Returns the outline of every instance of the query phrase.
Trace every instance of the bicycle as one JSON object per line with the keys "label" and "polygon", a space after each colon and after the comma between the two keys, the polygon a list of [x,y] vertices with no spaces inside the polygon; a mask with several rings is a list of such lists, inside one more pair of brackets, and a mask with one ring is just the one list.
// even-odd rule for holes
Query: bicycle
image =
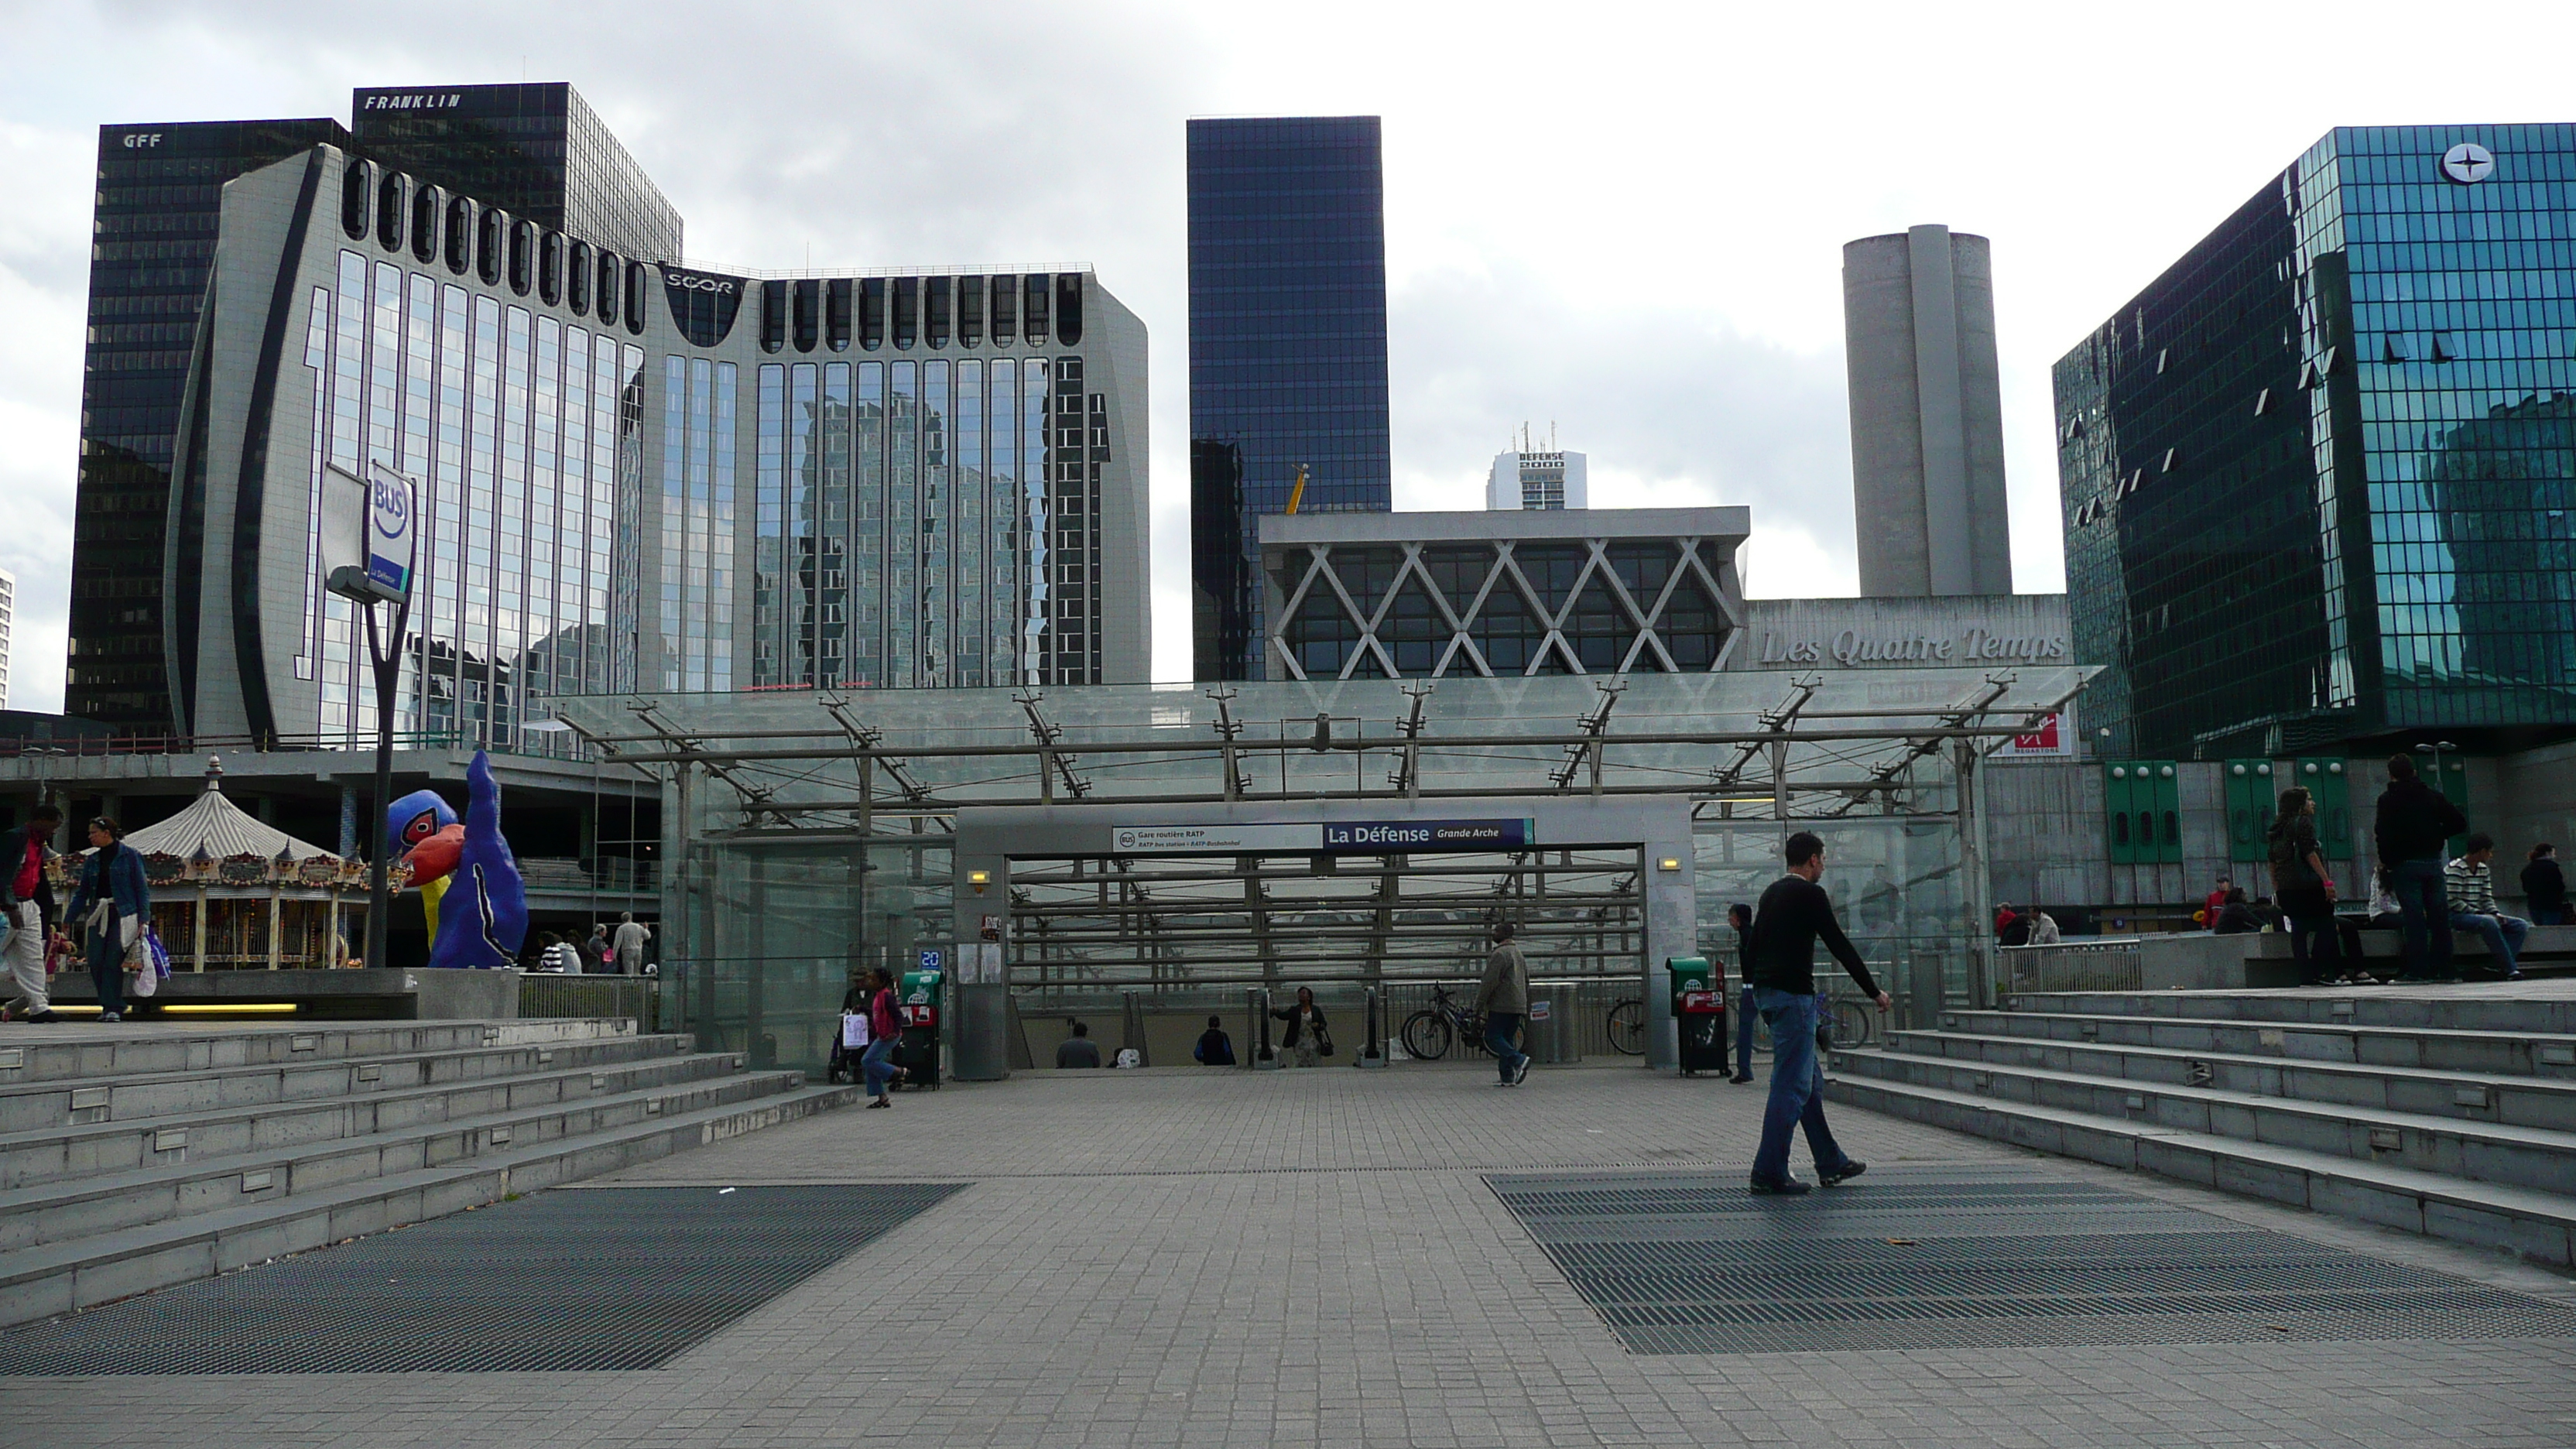
{"label": "bicycle", "polygon": [[1608,1013],[1605,1025],[1609,1044],[1614,1051],[1629,1056],[1641,1055],[1644,1050],[1645,1017],[1644,1002],[1636,997],[1617,1001]]}
{"label": "bicycle", "polygon": [[1472,1053],[1486,1052],[1484,1014],[1459,1006],[1445,986],[1433,985],[1431,1005],[1408,1015],[1397,1034],[1407,1054],[1421,1060],[1441,1060],[1455,1043],[1463,1040]]}

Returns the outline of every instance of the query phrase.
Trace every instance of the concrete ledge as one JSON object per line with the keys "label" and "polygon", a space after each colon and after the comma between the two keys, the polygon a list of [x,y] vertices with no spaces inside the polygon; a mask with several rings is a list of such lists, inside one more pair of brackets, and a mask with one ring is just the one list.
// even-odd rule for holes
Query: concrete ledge
{"label": "concrete ledge", "polygon": [[[408,969],[174,972],[151,998],[132,1002],[138,1016],[149,1016],[156,1006],[291,1002],[298,1007],[298,1016],[324,1019],[507,1020],[518,1018],[521,970],[486,970]],[[95,986],[85,972],[67,972],[54,978],[53,999],[65,1004],[95,1004]]]}

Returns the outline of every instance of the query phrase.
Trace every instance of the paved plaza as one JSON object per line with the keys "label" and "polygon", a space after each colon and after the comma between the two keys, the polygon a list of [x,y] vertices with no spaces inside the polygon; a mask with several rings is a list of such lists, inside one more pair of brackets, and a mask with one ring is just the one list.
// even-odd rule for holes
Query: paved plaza
{"label": "paved plaza", "polygon": [[[1536,1071],[1524,1089],[1498,1090],[1483,1071],[1414,1065],[1385,1071],[1045,1073],[900,1097],[893,1111],[843,1110],[653,1163],[594,1185],[699,1194],[766,1184],[961,1182],[972,1184],[770,1301],[659,1369],[621,1372],[139,1376],[0,1380],[0,1444],[512,1445],[1395,1445],[1440,1446],[1741,1443],[2085,1445],[2576,1444],[2576,1338],[2380,1338],[1776,1353],[1631,1353],[1496,1194],[1487,1174],[1573,1172],[1740,1181],[1751,1159],[1763,1091],[1606,1065]],[[1910,1176],[2105,1189],[2575,1308],[2576,1283],[2498,1257],[2026,1153],[1865,1112],[1837,1109],[1839,1136],[1873,1171],[1841,1192],[1898,1194]]]}

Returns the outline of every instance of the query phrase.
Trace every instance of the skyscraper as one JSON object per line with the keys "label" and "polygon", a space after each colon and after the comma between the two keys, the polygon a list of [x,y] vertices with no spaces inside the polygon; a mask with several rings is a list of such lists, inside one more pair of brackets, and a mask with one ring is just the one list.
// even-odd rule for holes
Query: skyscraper
{"label": "skyscraper", "polygon": [[1294,493],[1298,512],[1387,511],[1391,506],[1383,192],[1379,119],[1360,117],[1191,120],[1188,125],[1194,676],[1201,679],[1258,679],[1277,673],[1261,655],[1258,517],[1288,512]]}
{"label": "skyscraper", "polygon": [[391,170],[405,172],[547,228],[586,237],[628,255],[667,260],[682,258],[683,220],[623,145],[568,82],[466,86],[359,88],[353,91],[351,129],[360,150]]}
{"label": "skyscraper", "polygon": [[195,609],[164,606],[165,546],[174,544],[190,557],[203,532],[203,473],[184,478],[175,518],[170,474],[183,414],[203,425],[204,399],[185,396],[215,244],[223,184],[318,143],[347,144],[348,134],[330,119],[113,125],[100,129],[75,512],[65,710],[136,733],[161,733],[172,729],[174,688],[183,692],[197,625]]}
{"label": "skyscraper", "polygon": [[2012,587],[1990,251],[1987,239],[1925,224],[1904,233],[1858,239],[1845,245],[1844,268],[1849,404],[1861,594],[1867,597],[2009,594]]}
{"label": "skyscraper", "polygon": [[[1143,325],[1087,272],[979,268],[751,277],[713,273],[560,229],[373,157],[333,122],[234,127],[295,143],[267,163],[141,172],[132,191],[103,185],[101,264],[184,259],[194,271],[118,284],[183,289],[190,309],[167,327],[169,416],[92,411],[90,426],[157,428],[159,470],[100,504],[86,438],[74,599],[113,602],[116,633],[74,631],[71,698],[127,733],[353,741],[369,726],[363,621],[321,585],[334,495],[380,464],[414,481],[419,552],[396,707],[398,728],[441,739],[542,752],[547,742],[518,734],[532,697],[592,691],[974,687],[1142,681],[1149,663]],[[633,227],[668,212],[657,190],[617,167],[545,180],[546,149],[512,161],[480,142],[442,176],[484,177],[555,213]],[[469,110],[467,89],[356,93],[379,110]],[[105,152],[166,146],[177,128],[110,129]],[[567,86],[498,89],[551,96],[557,117],[586,115]],[[164,518],[172,473],[188,483],[180,516]],[[185,253],[150,240],[184,221]],[[400,139],[442,166],[429,136]],[[93,343],[92,399],[107,389]],[[202,174],[231,184],[162,187]]]}
{"label": "skyscraper", "polygon": [[2498,748],[2576,730],[2576,299],[2568,220],[2576,210],[2576,126],[2340,127],[2320,139],[2056,364],[2055,387],[2070,604],[2078,662],[2107,666],[2087,693],[2088,723],[2109,728],[2111,752],[2203,757],[2435,739]]}

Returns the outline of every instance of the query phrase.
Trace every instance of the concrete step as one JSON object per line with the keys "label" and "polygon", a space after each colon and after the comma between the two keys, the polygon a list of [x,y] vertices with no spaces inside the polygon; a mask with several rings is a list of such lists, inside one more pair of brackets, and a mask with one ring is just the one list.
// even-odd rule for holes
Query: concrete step
{"label": "concrete step", "polygon": [[799,1072],[736,1072],[737,1058],[709,1056],[678,1060],[694,1069],[669,1080],[638,1080],[631,1089],[325,1141],[218,1155],[176,1149],[131,1170],[0,1192],[0,1251],[233,1208],[250,1202],[284,1199],[411,1170],[449,1165],[497,1152],[691,1113],[790,1090],[804,1082]]}
{"label": "concrete step", "polygon": [[[0,1253],[0,1325],[20,1323],[95,1306],[148,1290],[207,1277],[270,1259],[600,1174],[814,1114],[856,1100],[860,1088],[795,1086],[756,1097],[484,1153],[465,1161],[410,1169],[302,1193]],[[792,1081],[792,1074],[762,1074]]]}
{"label": "concrete step", "polygon": [[50,1024],[0,1024],[0,1085],[202,1071],[266,1063],[391,1056],[483,1046],[561,1043],[636,1034],[633,1021],[614,1017],[488,1021],[397,1021],[215,1029],[199,1032],[148,1022],[113,1024],[74,1019]]}
{"label": "concrete step", "polygon": [[1881,1078],[1845,1075],[1828,1080],[1829,1099],[2053,1154],[2074,1157],[2472,1245],[2504,1249],[2535,1261],[2562,1266],[2576,1263],[2576,1199],[2560,1193],[2459,1178],[2409,1167],[2232,1138]]}
{"label": "concrete step", "polygon": [[2576,1080],[2576,1036],[2330,1023],[2248,1021],[2155,1015],[2107,1015],[2060,1011],[1946,1011],[1939,1016],[1944,1030],[1973,1034],[2116,1045],[2224,1052],[2281,1058]]}
{"label": "concrete step", "polygon": [[2135,1082],[2204,1087],[2244,1094],[2508,1124],[2576,1134],[2576,1072],[2564,1079],[2287,1058],[2277,1054],[2228,1053],[2193,1047],[2170,1047],[1947,1032],[1899,1032],[1889,1038],[1888,1052],[2031,1068]]}
{"label": "concrete step", "polygon": [[[2113,1016],[2153,1016],[2211,1020],[2339,1025],[2576,1036],[2576,995],[2543,995],[2531,982],[2429,986],[2303,988],[2250,992],[2188,991],[2153,992],[2022,993],[2011,998],[2014,1011]],[[2564,991],[2555,982],[2546,989]]]}
{"label": "concrete step", "polygon": [[2123,1080],[2063,1071],[1868,1050],[1835,1053],[1834,1066],[1850,1078],[1872,1078],[2262,1144],[2495,1184],[2554,1192],[2576,1182],[2576,1133],[2362,1107],[2322,1104],[2205,1088]]}
{"label": "concrete step", "polygon": [[560,1102],[737,1070],[744,1064],[740,1056],[671,1054],[648,1059],[432,1085],[406,1090],[283,1103],[255,1104],[127,1121],[110,1121],[0,1134],[0,1191],[123,1171],[166,1161],[176,1152],[201,1158],[347,1139]]}
{"label": "concrete step", "polygon": [[0,1085],[0,1134],[38,1132],[112,1121],[123,1123],[235,1107],[249,1107],[377,1095],[407,1089],[672,1056],[692,1050],[692,1039],[678,1035],[624,1036],[458,1048],[377,1056],[334,1057],[93,1079],[74,1078]]}

